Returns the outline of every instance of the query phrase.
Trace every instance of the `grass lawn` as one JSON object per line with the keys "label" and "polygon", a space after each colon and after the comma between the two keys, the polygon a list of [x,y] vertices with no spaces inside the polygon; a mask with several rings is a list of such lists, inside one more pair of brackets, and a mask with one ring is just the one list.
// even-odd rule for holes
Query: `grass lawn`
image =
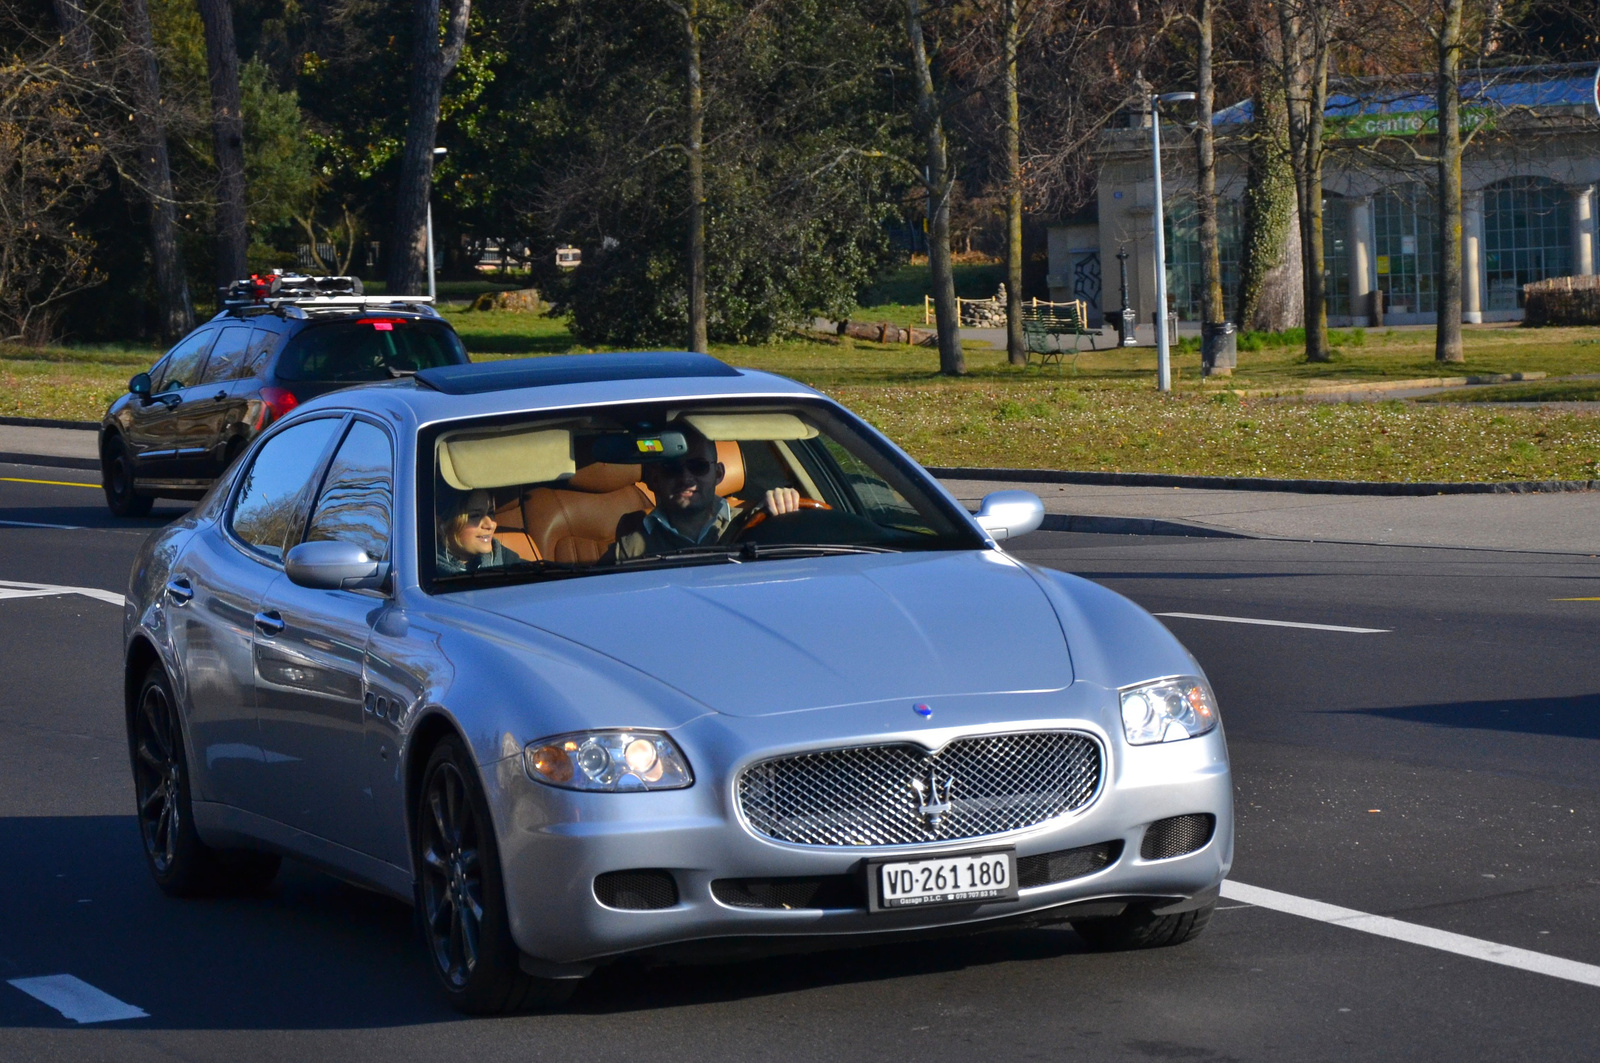
{"label": "grass lawn", "polygon": [[[1466,366],[1443,368],[1433,361],[1431,329],[1394,329],[1339,336],[1341,355],[1330,365],[1308,366],[1297,348],[1266,345],[1239,353],[1239,369],[1230,382],[1200,382],[1197,351],[1183,349],[1174,354],[1176,391],[1164,397],[1153,390],[1155,355],[1149,348],[1088,352],[1062,372],[1009,367],[1002,351],[969,342],[967,378],[939,377],[933,349],[806,335],[758,347],[718,347],[712,352],[731,363],[790,376],[827,392],[865,416],[926,464],[1382,480],[1600,479],[1600,414],[1565,409],[1501,408],[1482,402],[1413,402],[1321,403],[1279,398],[1238,398],[1231,389],[1293,388],[1322,383],[1541,370],[1554,377],[1600,372],[1600,329],[1468,328]],[[132,373],[151,364],[159,352],[152,348],[104,346],[0,350],[0,415],[96,420]],[[476,359],[581,352],[562,322],[533,314],[445,310]],[[1450,392],[1448,398],[1514,393],[1519,400],[1600,395],[1598,381],[1542,382]]]}

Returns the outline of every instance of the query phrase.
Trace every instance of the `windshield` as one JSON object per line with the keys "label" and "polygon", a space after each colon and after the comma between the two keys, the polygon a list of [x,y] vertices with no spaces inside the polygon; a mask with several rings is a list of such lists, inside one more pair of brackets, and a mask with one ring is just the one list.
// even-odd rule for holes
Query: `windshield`
{"label": "windshield", "polygon": [[465,363],[467,359],[458,337],[448,326],[438,322],[395,317],[376,317],[313,324],[296,335],[280,360],[275,375],[285,381],[354,382],[383,380],[429,368]]}
{"label": "windshield", "polygon": [[432,539],[434,589],[603,574],[634,569],[746,563],[801,556],[979,548],[984,543],[966,522],[868,434],[822,404],[708,405],[661,408],[609,408],[602,412],[442,430],[432,437],[433,467],[419,461],[434,516],[421,541]]}

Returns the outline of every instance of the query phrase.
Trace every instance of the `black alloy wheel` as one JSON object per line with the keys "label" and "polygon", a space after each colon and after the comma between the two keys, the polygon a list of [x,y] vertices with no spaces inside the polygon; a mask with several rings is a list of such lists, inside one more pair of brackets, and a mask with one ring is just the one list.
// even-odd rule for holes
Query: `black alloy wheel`
{"label": "black alloy wheel", "polygon": [[102,483],[108,507],[112,514],[119,517],[140,517],[148,515],[153,508],[154,498],[137,492],[134,488],[134,480],[131,460],[125,442],[118,436],[113,435],[106,443],[102,456]]}
{"label": "black alloy wheel", "polygon": [[147,863],[159,888],[173,897],[256,890],[265,886],[276,876],[281,861],[277,855],[252,852],[220,852],[207,847],[196,832],[193,819],[190,781],[176,702],[165,670],[157,663],[146,673],[128,729],[140,831]]}
{"label": "black alloy wheel", "polygon": [[577,979],[552,980],[533,977],[520,970],[521,953],[511,937],[497,845],[474,763],[458,739],[451,735],[436,745],[426,766],[414,821],[414,854],[418,921],[430,966],[454,1007],[473,1014],[502,1013],[563,1004],[576,987]]}

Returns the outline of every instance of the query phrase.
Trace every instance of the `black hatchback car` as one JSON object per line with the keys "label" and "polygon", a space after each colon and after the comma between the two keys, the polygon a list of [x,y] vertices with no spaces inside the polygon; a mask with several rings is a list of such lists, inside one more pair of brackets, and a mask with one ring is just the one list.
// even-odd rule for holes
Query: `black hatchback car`
{"label": "black hatchback car", "polygon": [[469,362],[460,338],[424,298],[365,296],[358,278],[273,275],[239,282],[224,293],[224,309],[169,350],[148,373],[137,374],[129,381],[129,392],[111,404],[102,422],[99,442],[107,507],[119,517],[148,514],[156,497],[199,498],[259,432],[302,402],[341,387],[410,375],[418,370]]}

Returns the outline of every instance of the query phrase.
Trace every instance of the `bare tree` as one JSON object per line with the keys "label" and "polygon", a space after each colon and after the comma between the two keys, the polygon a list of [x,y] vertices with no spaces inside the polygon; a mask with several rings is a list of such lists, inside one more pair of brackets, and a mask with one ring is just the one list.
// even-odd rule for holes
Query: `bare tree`
{"label": "bare tree", "polygon": [[441,0],[413,0],[413,48],[406,134],[397,186],[393,238],[386,271],[387,289],[392,294],[417,294],[424,288],[428,266],[426,227],[434,161],[434,150],[444,81],[459,62],[467,33],[471,0],[448,0],[441,41]]}
{"label": "bare tree", "polygon": [[145,0],[122,0],[125,28],[131,55],[132,93],[136,109],[132,116],[138,129],[143,191],[150,201],[151,229],[151,248],[157,294],[159,329],[163,338],[171,342],[194,328],[194,313],[178,241],[176,211],[158,65],[148,8]]}
{"label": "bare tree", "polygon": [[964,375],[966,370],[961,342],[958,306],[955,294],[950,242],[950,201],[953,179],[950,171],[940,98],[935,86],[925,35],[925,10],[920,0],[905,0],[906,24],[917,95],[914,126],[923,144],[924,163],[923,182],[931,205],[928,244],[939,349],[940,372],[947,375]]}
{"label": "bare tree", "polygon": [[684,34],[686,137],[684,144],[688,182],[688,231],[687,236],[689,329],[687,346],[690,351],[704,353],[708,348],[707,296],[705,246],[705,207],[704,132],[705,104],[702,80],[701,13],[699,0],[687,0],[684,4],[666,0],[668,6],[678,14],[683,24]]}
{"label": "bare tree", "polygon": [[1226,318],[1221,275],[1216,187],[1215,135],[1213,122],[1215,89],[1213,71],[1213,28],[1215,8],[1214,0],[1199,0],[1196,22],[1198,32],[1197,65],[1197,205],[1202,281],[1201,315],[1203,324],[1219,324]]}
{"label": "bare tree", "polygon": [[1435,38],[1437,53],[1437,101],[1439,133],[1437,206],[1440,247],[1440,268],[1435,357],[1438,362],[1463,362],[1462,327],[1462,161],[1463,149],[1460,115],[1460,62],[1464,45],[1462,30],[1463,0],[1442,0]]}
{"label": "bare tree", "polygon": [[1008,361],[1014,365],[1025,366],[1029,360],[1022,323],[1022,277],[1023,273],[1022,224],[1023,204],[1020,148],[1021,128],[1018,76],[1019,0],[1003,0],[1002,21],[1002,46],[1003,92],[1005,103],[1004,142],[1006,165],[1006,308]]}
{"label": "bare tree", "polygon": [[238,55],[230,0],[197,0],[205,32],[211,102],[213,141],[217,172],[216,253],[216,281],[219,286],[226,286],[246,275],[248,242],[242,108]]}
{"label": "bare tree", "polygon": [[1287,110],[1291,166],[1293,170],[1300,229],[1305,313],[1305,349],[1308,362],[1325,362],[1332,359],[1327,330],[1327,293],[1324,267],[1322,170],[1325,153],[1324,127],[1328,92],[1329,59],[1338,0],[1280,0],[1278,8],[1279,32],[1278,78],[1283,86]]}

